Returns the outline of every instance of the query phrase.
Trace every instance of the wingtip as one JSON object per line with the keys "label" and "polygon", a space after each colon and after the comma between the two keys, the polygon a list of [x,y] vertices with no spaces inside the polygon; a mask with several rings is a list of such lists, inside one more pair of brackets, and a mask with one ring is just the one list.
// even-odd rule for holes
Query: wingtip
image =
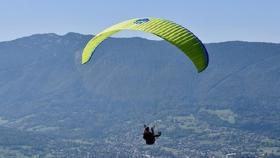
{"label": "wingtip", "polygon": [[81,64],[83,64],[87,63],[87,61],[83,59],[81,60]]}

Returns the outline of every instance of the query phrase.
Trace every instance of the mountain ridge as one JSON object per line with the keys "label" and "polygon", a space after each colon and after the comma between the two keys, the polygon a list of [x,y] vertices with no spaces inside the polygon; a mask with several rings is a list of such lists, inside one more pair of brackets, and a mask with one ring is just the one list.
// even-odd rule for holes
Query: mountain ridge
{"label": "mountain ridge", "polygon": [[[2,128],[13,129],[17,132],[33,132],[37,135],[46,135],[50,140],[49,145],[54,143],[55,149],[43,146],[42,151],[55,151],[60,148],[59,144],[67,145],[63,150],[74,152],[68,147],[82,141],[86,140],[100,145],[114,155],[116,148],[127,154],[122,157],[128,157],[132,154],[124,149],[130,146],[137,152],[136,157],[142,157],[147,152],[155,157],[191,155],[198,157],[210,150],[213,156],[223,150],[223,154],[230,152],[243,151],[258,155],[263,154],[262,150],[270,147],[262,142],[271,143],[273,147],[279,149],[280,117],[279,94],[280,83],[278,79],[280,74],[280,44],[253,42],[241,42],[237,41],[205,44],[209,54],[209,67],[203,72],[198,74],[190,60],[174,46],[164,41],[147,40],[142,38],[110,38],[102,43],[96,50],[91,61],[84,65],[80,64],[81,52],[86,43],[92,36],[73,33],[69,33],[62,36],[54,34],[43,34],[30,36],[7,42],[0,42],[0,123]],[[157,124],[165,135],[159,142],[160,153],[156,156],[154,149],[146,150],[141,139],[138,135],[143,123]],[[245,138],[238,143],[232,136]],[[132,144],[119,139],[125,136]],[[94,151],[102,150],[87,144]],[[175,145],[176,152],[168,151]],[[213,138],[218,139],[221,143],[214,143]],[[206,147],[203,143],[213,141]],[[2,136],[10,138],[7,132]],[[182,145],[173,144],[174,140]],[[34,139],[35,144],[41,143]],[[232,145],[236,150],[230,149]],[[279,152],[271,152],[272,155]],[[23,148],[19,147],[22,153]]]}
{"label": "mountain ridge", "polygon": [[[22,39],[24,39],[36,36],[55,36],[60,37],[72,35],[75,36],[89,36],[93,37],[96,35],[92,34],[86,34],[74,32],[68,32],[64,34],[50,33],[38,33],[24,36],[9,40],[0,41],[0,43],[3,43],[10,42]],[[211,42],[203,43],[206,44],[216,44],[236,42],[253,43],[257,43],[272,44],[276,44],[276,45],[280,44],[280,43],[274,42],[270,42],[254,41],[236,40],[229,40],[227,41]],[[123,39],[138,38],[147,40],[152,41],[164,41],[162,40],[154,40],[141,37],[111,37],[109,38],[119,39]]]}

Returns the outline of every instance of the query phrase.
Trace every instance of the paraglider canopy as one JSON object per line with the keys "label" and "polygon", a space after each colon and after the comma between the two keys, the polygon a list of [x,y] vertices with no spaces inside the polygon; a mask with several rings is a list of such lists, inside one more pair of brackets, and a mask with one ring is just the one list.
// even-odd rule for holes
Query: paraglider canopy
{"label": "paraglider canopy", "polygon": [[159,37],[160,37],[179,48],[183,53],[189,57],[195,66],[198,72],[202,72],[208,65],[208,54],[206,49],[202,42],[191,32],[185,28],[173,22],[166,20],[158,18],[137,18],[135,19],[131,19],[117,24],[110,27],[99,33],[93,38],[89,41],[83,51],[82,58],[82,64],[86,63],[90,60],[93,53],[96,47],[103,41],[112,35],[120,31],[125,30],[136,30],[151,33]]}

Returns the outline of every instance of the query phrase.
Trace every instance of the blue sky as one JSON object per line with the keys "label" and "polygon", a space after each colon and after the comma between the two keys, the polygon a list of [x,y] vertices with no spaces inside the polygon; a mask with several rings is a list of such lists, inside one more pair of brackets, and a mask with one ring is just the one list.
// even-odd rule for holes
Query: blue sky
{"label": "blue sky", "polygon": [[[124,20],[136,17],[148,17],[148,16],[165,18],[180,24],[184,26],[196,34],[205,43],[235,40],[269,42],[280,43],[280,0],[199,0],[101,0],[1,0],[0,3],[0,41],[12,40],[13,39],[38,33],[56,33],[62,35],[68,32],[76,32],[86,34],[96,34],[100,31],[109,26]],[[115,35],[119,37],[143,36],[149,38],[153,37],[132,32],[124,32]]]}

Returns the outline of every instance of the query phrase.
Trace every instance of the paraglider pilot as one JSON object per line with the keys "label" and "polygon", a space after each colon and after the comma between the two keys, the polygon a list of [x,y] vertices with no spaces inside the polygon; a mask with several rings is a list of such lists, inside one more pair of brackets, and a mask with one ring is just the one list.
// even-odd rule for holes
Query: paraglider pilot
{"label": "paraglider pilot", "polygon": [[150,128],[148,126],[144,125],[143,139],[145,139],[146,143],[146,144],[151,145],[155,143],[156,138],[158,138],[161,134],[161,132],[158,132],[158,134],[155,134],[154,131],[154,125],[151,129],[150,131]]}

